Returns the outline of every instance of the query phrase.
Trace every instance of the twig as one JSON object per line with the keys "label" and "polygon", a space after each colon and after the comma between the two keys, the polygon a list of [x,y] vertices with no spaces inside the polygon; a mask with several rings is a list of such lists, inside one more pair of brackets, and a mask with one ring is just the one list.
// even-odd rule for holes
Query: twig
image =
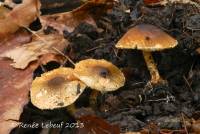
{"label": "twig", "polygon": [[99,48],[102,48],[103,46],[104,45],[100,45],[95,47],[94,47],[90,49],[86,50],[86,52],[90,52],[95,50]]}
{"label": "twig", "polygon": [[43,72],[47,72],[47,71],[43,65],[42,64],[40,65]]}
{"label": "twig", "polygon": [[174,101],[176,99],[172,96],[168,96],[168,94],[166,98],[163,98],[155,100],[148,100],[148,102],[153,102],[166,101],[167,103],[171,100]]}
{"label": "twig", "polygon": [[62,55],[67,59],[69,60],[71,64],[75,66],[75,63],[66,55],[61,52],[61,51],[54,47],[52,47],[52,48]]}
{"label": "twig", "polygon": [[[52,48],[60,54],[64,56],[66,59],[70,61],[70,63],[74,65],[75,67],[75,64],[69,57],[59,50],[57,48],[53,47]],[[26,27],[25,28],[37,37],[42,40],[45,44],[49,44],[48,41],[47,41],[43,38],[38,35],[37,33]]]}
{"label": "twig", "polygon": [[185,76],[183,76],[184,79],[191,92],[194,93],[193,88],[192,90],[191,86]]}
{"label": "twig", "polygon": [[184,117],[183,113],[181,113],[181,119],[182,117],[184,127],[186,134],[189,134],[187,129]]}
{"label": "twig", "polygon": [[118,49],[115,49],[113,46],[112,49],[116,57],[121,60],[122,58],[118,56]]}

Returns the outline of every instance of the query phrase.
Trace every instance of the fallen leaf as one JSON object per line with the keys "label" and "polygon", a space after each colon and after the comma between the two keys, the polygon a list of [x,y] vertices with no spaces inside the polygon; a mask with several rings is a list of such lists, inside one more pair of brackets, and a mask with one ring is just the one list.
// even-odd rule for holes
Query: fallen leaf
{"label": "fallen leaf", "polygon": [[34,21],[37,17],[40,11],[39,12],[40,7],[40,3],[39,0],[24,0],[23,3],[18,5],[12,10],[8,13],[7,14],[3,19],[1,17],[0,20],[0,38],[4,38],[8,35],[15,32],[20,28],[18,27],[25,27],[29,26],[30,23]]}
{"label": "fallen leaf", "polygon": [[27,31],[23,30],[20,30],[15,33],[10,35],[9,35],[5,38],[1,40],[0,41],[0,45],[1,49],[0,50],[0,54],[8,50],[13,48],[14,47],[21,46],[21,44],[30,42],[31,40],[31,33],[30,35]]}
{"label": "fallen leaf", "polygon": [[[54,54],[49,53],[43,55],[39,58],[37,62],[34,62],[27,67],[27,68],[23,70],[14,68],[9,64],[13,63],[9,60],[4,58],[0,58],[0,68],[1,66],[0,75],[0,127],[0,134],[9,134],[10,131],[14,128],[19,125],[18,121],[23,110],[24,105],[26,105],[29,100],[28,93],[29,95],[29,90],[31,85],[33,72],[38,66],[41,63],[46,63],[50,61],[59,61],[60,59]],[[28,33],[24,31],[19,31],[14,34],[13,34],[2,41],[0,43],[0,54],[4,52],[4,51],[8,51],[11,50],[16,47],[20,47],[22,45],[31,41],[31,35]]]}
{"label": "fallen leaf", "polygon": [[[18,120],[23,110],[23,106],[28,102],[28,93],[32,78],[32,72],[31,68],[27,68],[26,70],[19,70],[15,69],[9,65],[10,61],[2,59],[0,59],[0,64],[1,68],[0,75],[0,122],[0,134],[8,134],[11,130],[13,128],[17,126],[18,124],[19,123],[13,120]],[[27,33],[23,33],[19,34],[19,32],[17,37],[12,36],[7,39],[7,43],[4,44],[6,45],[0,45],[0,53],[7,49],[6,48],[6,47],[10,48],[12,42],[12,46],[18,46],[22,44],[30,41],[30,37]]]}
{"label": "fallen leaf", "polygon": [[[13,120],[18,120],[23,110],[23,106],[28,102],[28,95],[30,86],[32,79],[32,74],[33,70],[30,68],[25,69],[27,70],[17,70],[10,66],[10,61],[4,60],[0,60],[1,71],[0,74],[0,87],[1,85],[0,94],[0,132],[1,134],[5,134],[9,133],[10,130],[18,125],[18,122],[17,122]],[[4,125],[7,124],[6,126]]]}
{"label": "fallen leaf", "polygon": [[50,53],[57,54],[59,53],[55,50],[59,50],[61,53],[68,44],[68,41],[63,38],[63,36],[56,34],[50,34],[46,35],[42,33],[37,34],[39,35],[33,37],[32,42],[25,44],[22,46],[14,48],[4,52],[5,53],[0,54],[0,57],[6,57],[12,59],[13,59],[13,63],[10,64],[15,68],[24,69],[28,66],[30,62],[35,61],[41,56]]}
{"label": "fallen leaf", "polygon": [[105,11],[103,10],[110,7],[108,3],[112,3],[112,0],[93,0],[87,2],[81,6],[69,12],[62,13],[58,13],[53,15],[48,15],[42,16],[41,15],[40,20],[44,29],[48,27],[48,26],[52,27],[57,30],[58,30],[60,34],[63,34],[63,30],[64,31],[72,32],[73,31],[75,27],[77,27],[80,23],[85,22],[95,26],[96,28],[96,23],[92,16],[97,8],[98,7],[102,7],[100,8],[99,9],[98,14]]}
{"label": "fallen leaf", "polygon": [[78,129],[76,133],[77,134],[120,134],[120,130],[118,126],[114,125],[111,125],[104,120],[102,118],[90,115],[86,115],[88,116],[82,116],[82,117],[78,119],[82,124],[83,122],[84,127],[82,128],[78,128]]}

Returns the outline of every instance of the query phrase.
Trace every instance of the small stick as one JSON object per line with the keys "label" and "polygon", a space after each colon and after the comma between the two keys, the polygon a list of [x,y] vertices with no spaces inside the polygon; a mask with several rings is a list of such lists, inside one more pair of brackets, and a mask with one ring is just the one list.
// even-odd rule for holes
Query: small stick
{"label": "small stick", "polygon": [[183,76],[184,79],[191,92],[194,93],[193,88],[192,90],[191,86],[185,76]]}
{"label": "small stick", "polygon": [[71,64],[75,66],[75,64],[68,56],[64,54],[59,50],[57,48],[53,47],[54,51],[55,50],[62,55],[67,59],[69,60]]}
{"label": "small stick", "polygon": [[181,115],[183,122],[184,127],[186,134],[189,134],[187,130],[187,129],[184,117],[183,113],[181,113]]}
{"label": "small stick", "polygon": [[95,50],[99,48],[102,48],[103,46],[104,45],[100,45],[95,47],[94,47],[90,49],[86,50],[86,52],[90,52]]}
{"label": "small stick", "polygon": [[[69,57],[59,50],[57,48],[53,47],[52,46],[53,49],[62,55],[68,60],[69,60],[71,64],[75,66],[75,64]],[[41,37],[35,32],[30,29],[25,27],[25,28],[36,36],[44,42],[44,43],[49,44],[45,39]]]}
{"label": "small stick", "polygon": [[47,71],[43,65],[42,64],[40,65],[43,72],[47,72]]}

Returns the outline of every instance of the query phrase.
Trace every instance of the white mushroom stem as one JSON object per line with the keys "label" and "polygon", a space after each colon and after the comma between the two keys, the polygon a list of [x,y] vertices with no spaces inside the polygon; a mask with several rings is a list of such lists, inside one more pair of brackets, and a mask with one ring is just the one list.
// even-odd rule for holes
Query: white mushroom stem
{"label": "white mushroom stem", "polygon": [[153,84],[157,84],[162,81],[163,81],[163,80],[159,74],[158,70],[155,63],[152,55],[151,52],[145,51],[143,51],[143,55],[147,66],[151,76],[151,83]]}

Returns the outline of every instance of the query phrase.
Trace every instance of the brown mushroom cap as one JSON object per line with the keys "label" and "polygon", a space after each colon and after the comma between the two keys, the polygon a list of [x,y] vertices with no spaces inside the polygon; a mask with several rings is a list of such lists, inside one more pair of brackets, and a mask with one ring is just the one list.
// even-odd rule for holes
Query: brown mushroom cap
{"label": "brown mushroom cap", "polygon": [[170,36],[166,33],[160,29],[155,26],[148,24],[140,24],[130,29],[118,42],[116,46],[117,48],[136,49],[148,51],[157,51],[161,50],[175,47],[178,43],[174,38]]}
{"label": "brown mushroom cap", "polygon": [[35,106],[41,109],[51,109],[63,107],[67,106],[75,102],[76,100],[84,90],[86,86],[85,85],[85,84],[79,81],[73,74],[73,69],[69,68],[58,68],[43,74],[42,75],[41,77],[37,77],[32,83],[32,86],[30,91],[31,101]]}
{"label": "brown mushroom cap", "polygon": [[123,74],[116,66],[109,62],[105,60],[98,60],[92,59],[89,59],[81,61],[75,65],[74,74],[74,75],[82,81],[88,86],[99,91],[104,92],[110,91],[114,91],[123,86],[125,82],[125,78]]}

